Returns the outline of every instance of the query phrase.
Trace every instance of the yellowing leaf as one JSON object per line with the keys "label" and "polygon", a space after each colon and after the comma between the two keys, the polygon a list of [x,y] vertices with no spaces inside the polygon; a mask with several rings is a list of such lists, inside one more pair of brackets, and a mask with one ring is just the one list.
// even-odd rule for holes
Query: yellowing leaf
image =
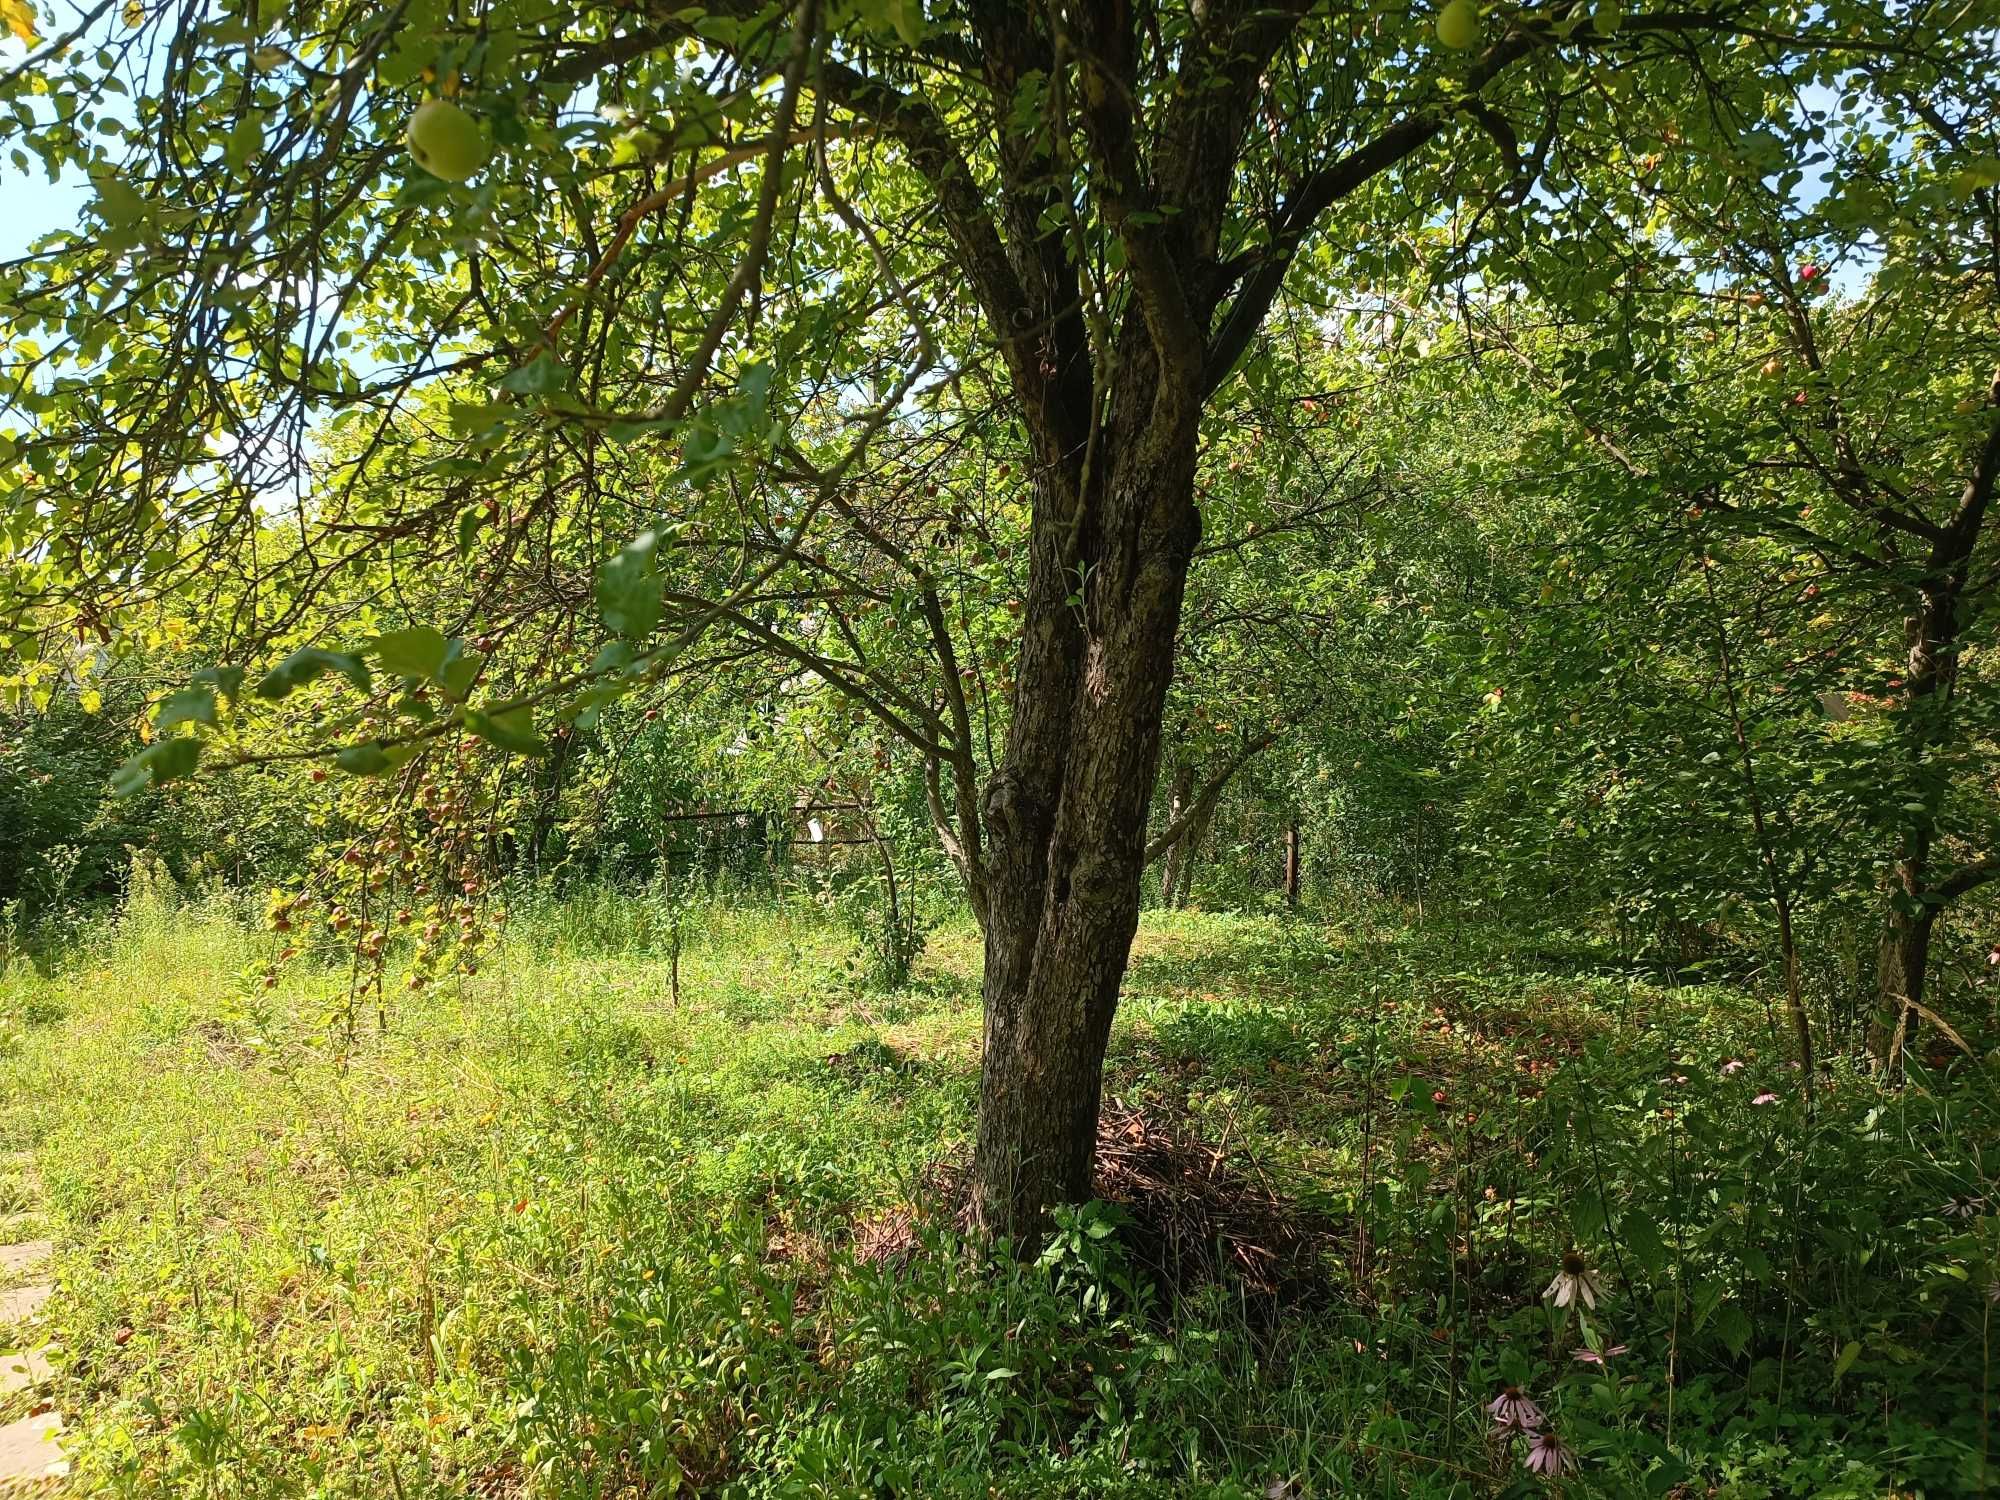
{"label": "yellowing leaf", "polygon": [[1839,1352],[1834,1365],[1833,1376],[1836,1383],[1852,1367],[1862,1352],[1862,1345],[1857,1341],[1848,1341]]}
{"label": "yellowing leaf", "polygon": [[0,21],[11,34],[27,45],[34,46],[39,39],[35,23],[35,13],[28,0],[0,0]]}

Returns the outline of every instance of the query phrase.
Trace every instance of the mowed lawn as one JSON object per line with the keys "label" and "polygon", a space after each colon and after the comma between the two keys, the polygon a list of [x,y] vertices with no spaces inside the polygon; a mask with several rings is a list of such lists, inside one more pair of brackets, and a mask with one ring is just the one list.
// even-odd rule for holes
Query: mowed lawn
{"label": "mowed lawn", "polygon": [[[1740,991],[1634,978],[1590,955],[1466,929],[1160,913],[1142,927],[1112,1055],[1109,1111],[1156,1169],[1198,1184],[1163,1213],[1221,1251],[1163,1282],[1129,1206],[1068,1215],[1036,1264],[965,1246],[953,1231],[952,1170],[967,1150],[979,1049],[976,933],[936,933],[908,992],[884,996],[856,983],[851,935],[809,908],[745,907],[704,916],[671,1001],[665,957],[597,914],[544,905],[512,922],[478,980],[423,995],[351,996],[345,968],[295,969],[270,993],[253,971],[274,941],[212,912],[150,908],[125,916],[49,977],[17,965],[0,988],[0,1153],[0,1214],[56,1239],[58,1286],[47,1334],[81,1494],[282,1496],[1494,1494],[1543,1488],[1485,1410],[1503,1383],[1530,1389],[1575,1449],[1574,1493],[1872,1494],[1986,1484],[1982,1245],[1994,1219],[1943,1212],[1980,1194],[1993,1108],[1976,1076],[1940,1071],[1895,1096],[1837,1069],[1808,1121],[1761,1002]],[[1573,1246],[1600,1294],[1586,1323],[1541,1296]],[[1259,1235],[1283,1232],[1287,1276],[1259,1278]]]}

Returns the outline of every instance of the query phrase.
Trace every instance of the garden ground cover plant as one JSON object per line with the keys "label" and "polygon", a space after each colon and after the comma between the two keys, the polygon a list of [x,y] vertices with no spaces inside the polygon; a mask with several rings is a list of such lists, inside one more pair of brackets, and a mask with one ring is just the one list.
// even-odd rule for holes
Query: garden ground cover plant
{"label": "garden ground cover plant", "polygon": [[61,1245],[50,1326],[78,1493],[218,1495],[1163,1495],[1497,1494],[1970,1495],[1989,1483],[1995,1098],[1973,1065],[1918,1066],[1900,1090],[1836,1069],[1809,1116],[1771,1016],[1749,992],[1634,973],[1562,935],[1396,920],[1158,914],[1141,931],[1111,1056],[1100,1199],[1062,1212],[1039,1254],[1025,1262],[959,1232],[978,1028],[976,939],[962,926],[936,933],[908,990],[889,996],[854,982],[851,934],[808,905],[705,912],[673,1005],[658,948],[587,941],[546,902],[511,924],[487,968],[350,1034],[324,1003],[340,972],[301,969],[267,992],[257,959],[273,940],[217,904],[135,906],[48,975],[18,965],[0,992],[5,1147],[33,1156],[47,1193],[35,1214]]}

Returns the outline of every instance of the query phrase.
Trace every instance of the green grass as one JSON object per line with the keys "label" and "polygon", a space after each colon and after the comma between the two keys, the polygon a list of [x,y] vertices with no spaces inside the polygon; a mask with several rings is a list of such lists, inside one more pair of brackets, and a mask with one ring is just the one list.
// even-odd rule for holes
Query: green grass
{"label": "green grass", "polygon": [[[851,1252],[925,1193],[931,1165],[965,1148],[976,1080],[978,939],[962,927],[937,933],[908,992],[881,996],[853,983],[850,936],[804,912],[757,906],[703,914],[673,1007],[657,942],[604,899],[523,909],[477,981],[361,1009],[349,1035],[344,971],[295,969],[269,994],[247,973],[272,943],[215,914],[136,911],[47,978],[18,968],[0,982],[0,1152],[32,1151],[44,1193],[36,1204],[0,1170],[0,1212],[38,1212],[58,1242],[59,1403],[77,1434],[78,1493],[210,1496],[1046,1495],[1503,1494],[1544,1489],[1488,1431],[1484,1406],[1504,1380],[1528,1387],[1584,1460],[1571,1494],[1975,1494],[1984,1486],[1996,1130],[1991,1074],[1965,1063],[1893,1095],[1841,1070],[1808,1120],[1758,999],[1729,989],[1661,989],[1579,960],[1557,967],[1503,933],[1190,915],[1147,919],[1114,1043],[1109,1095],[1191,1127],[1326,1224],[1321,1294],[1272,1318],[1226,1281],[1173,1294],[1134,1269],[1108,1210],[1072,1217],[1038,1266],[996,1260],[921,1219],[912,1253],[876,1264]],[[1539,1298],[1571,1241],[1603,1275],[1607,1298],[1588,1333],[1631,1349],[1602,1373],[1571,1358],[1586,1330]]]}

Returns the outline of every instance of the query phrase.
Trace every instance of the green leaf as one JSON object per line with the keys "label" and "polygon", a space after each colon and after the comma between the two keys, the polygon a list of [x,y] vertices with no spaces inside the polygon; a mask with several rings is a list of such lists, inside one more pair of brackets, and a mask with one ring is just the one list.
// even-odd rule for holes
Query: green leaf
{"label": "green leaf", "polygon": [[380,635],[373,643],[373,652],[384,670],[401,676],[434,679],[445,664],[450,644],[441,632],[428,625],[418,625]]}
{"label": "green leaf", "polygon": [[288,657],[262,679],[255,688],[257,696],[272,700],[281,700],[329,671],[338,671],[363,692],[369,691],[371,680],[367,667],[358,656],[315,648],[303,648]]}
{"label": "green leaf", "polygon": [[387,745],[376,742],[368,742],[347,748],[336,756],[335,763],[338,768],[351,774],[366,776],[379,775],[398,768],[408,762],[418,752],[414,744]]}
{"label": "green leaf", "polygon": [[335,764],[340,770],[354,775],[369,776],[379,775],[393,768],[394,763],[383,747],[374,743],[366,743],[344,749],[335,758]]}
{"label": "green leaf", "polygon": [[604,434],[608,441],[620,444],[632,442],[640,437],[664,430],[672,425],[663,419],[653,420],[620,420],[606,424]]}
{"label": "green leaf", "polygon": [[1604,1228],[1609,1219],[1602,1199],[1595,1192],[1586,1192],[1579,1195],[1572,1204],[1570,1216],[1574,1235],[1579,1242],[1592,1238]]}
{"label": "green leaf", "polygon": [[633,164],[656,153],[661,145],[661,139],[657,132],[641,127],[623,132],[614,140],[611,155],[611,165],[615,167]]}
{"label": "green leaf", "polygon": [[436,674],[448,696],[457,701],[464,699],[485,660],[484,654],[475,650],[466,650],[461,641],[454,639],[449,643],[444,662]]}
{"label": "green leaf", "polygon": [[453,402],[449,409],[449,419],[454,432],[464,436],[479,437],[518,414],[514,408],[497,403],[471,403]]}
{"label": "green leaf", "polygon": [[908,46],[915,46],[921,41],[924,31],[924,17],[920,0],[888,0],[887,10],[889,20],[900,39]]}
{"label": "green leaf", "polygon": [[1658,1275],[1667,1263],[1668,1251],[1650,1214],[1643,1212],[1630,1212],[1620,1219],[1620,1234],[1626,1248],[1649,1274]]}
{"label": "green leaf", "polygon": [[620,672],[634,661],[634,653],[630,644],[622,640],[613,640],[605,643],[596,654],[591,669],[592,674],[608,674]]}
{"label": "green leaf", "polygon": [[225,144],[224,159],[230,167],[240,169],[253,161],[263,150],[265,136],[262,121],[255,113],[243,115],[231,131]]}
{"label": "green leaf", "polygon": [[239,697],[246,674],[245,669],[239,666],[221,666],[202,669],[193,674],[193,682],[197,684],[207,684],[220,691],[224,698],[233,703]]}
{"label": "green leaf", "polygon": [[500,389],[519,395],[546,395],[561,390],[567,382],[567,373],[563,367],[547,350],[543,350],[529,363],[514,370],[499,381]]}
{"label": "green leaf", "polygon": [[156,732],[162,734],[183,723],[194,722],[213,725],[216,721],[216,704],[213,690],[204,686],[191,686],[176,691],[161,702],[156,712],[154,724]]}
{"label": "green leaf", "polygon": [[690,420],[683,437],[681,466],[674,476],[675,481],[694,486],[700,485],[728,459],[735,447],[734,441],[710,414],[704,413]]}
{"label": "green leaf", "polygon": [[120,177],[106,170],[96,176],[94,181],[98,194],[96,208],[106,224],[115,230],[127,229],[143,222],[149,210],[147,200]]}
{"label": "green leaf", "polygon": [[200,746],[197,740],[184,736],[156,742],[128,760],[111,777],[111,790],[120,798],[129,797],[146,788],[191,775],[199,762]]}
{"label": "green leaf", "polygon": [[1748,1346],[1752,1332],[1752,1327],[1749,1317],[1740,1304],[1730,1302],[1718,1308],[1713,1318],[1713,1322],[1716,1332],[1733,1355],[1740,1356]]}
{"label": "green leaf", "polygon": [[608,560],[600,570],[596,585],[596,598],[605,626],[616,634],[634,639],[653,632],[662,616],[661,583],[654,561],[659,538],[656,532],[648,531]]}
{"label": "green leaf", "polygon": [[468,730],[500,748],[514,753],[540,755],[547,751],[547,744],[534,729],[532,714],[525,704],[488,713],[469,709],[463,717]]}

